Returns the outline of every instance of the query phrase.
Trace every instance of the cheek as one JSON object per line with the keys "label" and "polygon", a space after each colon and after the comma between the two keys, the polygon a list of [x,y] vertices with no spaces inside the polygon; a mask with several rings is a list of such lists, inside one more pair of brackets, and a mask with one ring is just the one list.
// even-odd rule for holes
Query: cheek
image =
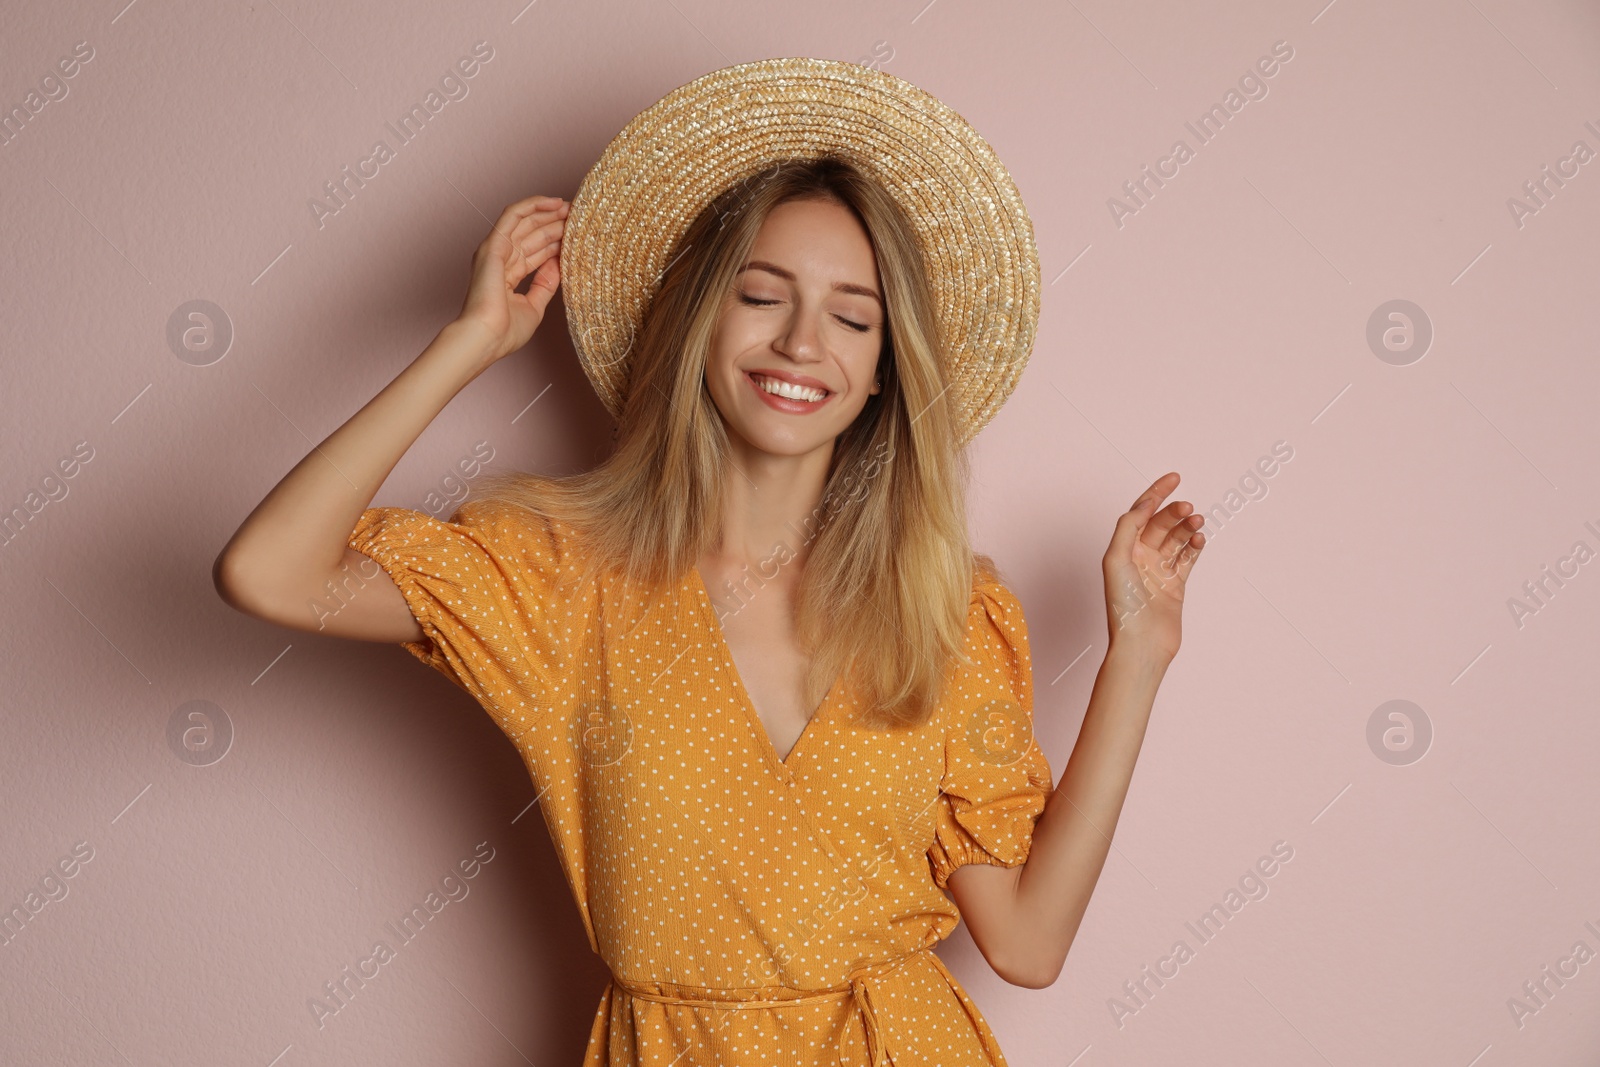
{"label": "cheek", "polygon": [[706,365],[703,377],[704,385],[720,409],[727,410],[730,404],[742,404],[745,385],[743,373],[738,366],[739,358],[752,347],[747,340],[737,335],[736,329],[723,327],[713,336],[707,355]]}
{"label": "cheek", "polygon": [[751,321],[751,317],[734,314],[726,317],[718,323],[712,337],[709,355],[711,359],[719,359],[725,363],[730,363],[742,353],[769,340],[759,323]]}
{"label": "cheek", "polygon": [[748,341],[741,333],[739,325],[735,323],[723,323],[718,326],[711,339],[707,355],[708,372],[726,378],[740,353],[748,347]]}
{"label": "cheek", "polygon": [[859,383],[862,389],[870,389],[879,373],[883,359],[881,354],[882,344],[878,336],[874,334],[864,336],[849,353],[847,361],[851,379]]}

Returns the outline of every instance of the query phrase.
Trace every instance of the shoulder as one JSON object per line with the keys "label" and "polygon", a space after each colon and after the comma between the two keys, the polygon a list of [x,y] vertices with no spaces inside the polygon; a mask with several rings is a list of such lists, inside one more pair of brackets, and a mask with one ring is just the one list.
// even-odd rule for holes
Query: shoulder
{"label": "shoulder", "polygon": [[974,575],[969,605],[969,623],[986,621],[1008,636],[1014,632],[1022,639],[1027,635],[1023,607],[1020,600],[992,563],[981,556],[974,568]]}
{"label": "shoulder", "polygon": [[503,500],[473,498],[461,503],[447,521],[452,524],[493,533],[515,532],[535,516],[532,512]]}
{"label": "shoulder", "polygon": [[966,639],[966,661],[957,669],[950,704],[957,710],[948,728],[964,730],[962,745],[972,743],[973,723],[1018,725],[1031,718],[1033,702],[1032,667],[1027,623],[1018,596],[989,560],[982,558],[975,564]]}
{"label": "shoulder", "polygon": [[986,559],[981,559],[975,570],[969,609],[966,639],[967,671],[972,673],[976,684],[985,687],[997,684],[1027,686],[1025,679],[1031,668],[1029,632],[1021,602],[1009,584]]}
{"label": "shoulder", "polygon": [[447,525],[476,544],[487,559],[521,595],[534,599],[556,598],[571,605],[587,599],[584,589],[592,589],[597,578],[590,568],[592,553],[584,549],[584,542],[570,524],[544,510],[536,495],[519,499],[491,495],[469,499],[459,506]]}
{"label": "shoulder", "polygon": [[966,653],[984,685],[997,685],[1015,690],[1019,701],[1027,706],[1031,672],[1031,646],[1028,626],[1021,601],[1009,584],[986,557],[981,557],[975,571],[969,610]]}
{"label": "shoulder", "polygon": [[466,528],[486,542],[486,546],[508,552],[531,550],[541,553],[554,552],[563,556],[568,555],[574,540],[572,532],[565,524],[532,507],[499,497],[471,498],[462,503],[448,521],[452,525]]}

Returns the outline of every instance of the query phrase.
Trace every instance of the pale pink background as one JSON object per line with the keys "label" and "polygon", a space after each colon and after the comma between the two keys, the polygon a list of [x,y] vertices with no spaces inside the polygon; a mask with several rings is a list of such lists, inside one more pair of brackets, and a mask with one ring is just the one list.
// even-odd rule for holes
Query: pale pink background
{"label": "pale pink background", "polygon": [[[517,754],[471,699],[394,647],[291,633],[234,613],[212,592],[211,559],[253,505],[308,450],[383,387],[458,309],[471,252],[504,203],[537,192],[569,196],[611,136],[640,109],[701,72],[779,54],[871,61],[938,94],[989,137],[1032,209],[1046,282],[1039,343],[1015,396],[977,441],[973,535],[1005,568],[1032,624],[1041,740],[1058,775],[1069,755],[1105,640],[1097,563],[1115,517],[1155,475],[1180,469],[1183,496],[1209,508],[1279,440],[1295,455],[1219,533],[1193,580],[1185,647],[1163,686],[1110,858],[1062,977],[1042,992],[1004,985],[959,930],[941,951],[990,1019],[1014,1065],[1591,1065],[1600,1046],[1600,959],[1589,963],[1519,1028],[1506,1001],[1581,941],[1600,952],[1600,725],[1595,712],[1600,563],[1588,564],[1519,629],[1506,602],[1600,524],[1594,316],[1600,272],[1600,162],[1591,162],[1519,229],[1506,202],[1580,140],[1600,151],[1600,13],[1581,0],[1188,4],[734,3],[140,3],[13,5],[0,46],[0,107],[15,106],[81,40],[95,55],[0,155],[6,311],[0,509],[20,505],[82,440],[94,456],[0,554],[7,596],[0,903],[9,910],[80,840],[95,854],[11,944],[0,946],[0,1061],[18,1064],[576,1064],[603,984],[539,818]],[[577,367],[558,303],[535,344],[470,385],[410,451],[376,501],[415,507],[483,439],[501,465],[558,474],[590,466],[608,445],[609,424]],[[482,840],[497,851],[470,887],[320,1030],[305,1004]],[[307,203],[480,40],[495,54],[429,127],[320,230]],[[1106,205],[1280,40],[1295,52],[1221,134],[1119,229]],[[198,698],[225,708],[236,734],[223,760],[200,768],[177,760],[165,737],[174,709]],[[1419,363],[1391,366],[1367,348],[1368,315],[1396,297],[1422,306],[1436,334]],[[198,368],[167,347],[167,318],[192,298],[219,304],[236,332],[225,358]],[[1391,698],[1420,704],[1435,732],[1425,759],[1394,767],[1368,748],[1367,719]],[[1295,854],[1211,944],[1184,929],[1281,839]],[[1119,1028],[1107,1003],[1182,937],[1197,956]]]}

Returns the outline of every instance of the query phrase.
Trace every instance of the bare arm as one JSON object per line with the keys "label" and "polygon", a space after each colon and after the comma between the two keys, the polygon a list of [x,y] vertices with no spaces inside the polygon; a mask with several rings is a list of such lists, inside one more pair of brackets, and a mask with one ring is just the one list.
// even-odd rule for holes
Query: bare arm
{"label": "bare arm", "polygon": [[1101,666],[1074,750],[1035,827],[1028,860],[1014,869],[973,863],[953,871],[948,884],[974,940],[994,968],[1007,982],[1032,988],[1046,988],[1057,979],[1107,857],[1165,665],[1114,645]]}
{"label": "bare arm", "polygon": [[[378,640],[420,640],[422,633],[399,591],[387,575],[345,544],[356,522],[396,463],[440,411],[485,365],[488,338],[465,323],[451,322],[419,357],[349,420],[306,455],[254,509],[217,557],[212,573],[222,599],[240,611],[295,629],[322,632]],[[321,619],[311,603],[326,599],[329,581],[340,587],[356,581],[362,591],[338,614]]]}
{"label": "bare arm", "polygon": [[1186,581],[1205,538],[1196,532],[1202,519],[1182,500],[1154,514],[1155,506],[1177,486],[1177,475],[1169,474],[1155,482],[1119,521],[1103,564],[1107,595],[1109,648],[1096,680],[1074,750],[1035,827],[1027,862],[1013,868],[973,863],[955,870],[947,882],[975,942],[996,971],[1010,983],[1040,989],[1057,979],[1102,870],[1127,793],[1160,682],[1181,641],[1180,611]]}
{"label": "bare arm", "polygon": [[[489,365],[527,343],[559,283],[559,247],[566,206],[554,197],[531,197],[508,207],[474,255],[472,280],[461,315],[445,327],[416,360],[344,424],[305,456],[253,510],[215,559],[212,578],[221,598],[240,611],[290,628],[377,641],[418,641],[424,637],[404,598],[388,575],[346,544],[354,526],[400,458],[451,399]],[[360,590],[335,616],[316,610],[314,602],[328,600],[331,588]],[[532,282],[525,296],[515,291],[532,272]]]}

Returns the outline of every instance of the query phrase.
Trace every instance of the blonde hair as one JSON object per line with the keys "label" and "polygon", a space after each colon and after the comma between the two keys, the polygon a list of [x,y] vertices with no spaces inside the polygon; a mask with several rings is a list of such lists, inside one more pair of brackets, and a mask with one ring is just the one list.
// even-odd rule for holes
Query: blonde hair
{"label": "blonde hair", "polygon": [[558,480],[515,472],[487,475],[479,495],[566,522],[579,536],[589,579],[601,569],[650,588],[681,582],[717,535],[730,449],[725,425],[703,380],[712,334],[725,301],[768,213],[779,203],[796,199],[834,201],[853,211],[869,233],[884,290],[888,325],[878,370],[883,386],[836,442],[822,499],[789,545],[774,554],[780,565],[810,544],[795,596],[795,632],[810,660],[804,684],[806,706],[819,706],[836,677],[846,676],[866,724],[889,728],[922,724],[935,712],[951,662],[962,661],[975,571],[997,576],[992,558],[972,552],[966,528],[967,455],[957,442],[933,300],[916,235],[896,202],[881,186],[844,160],[827,158],[785,161],[726,190],[698,216],[675,248],[635,339],[614,452],[594,470]]}

